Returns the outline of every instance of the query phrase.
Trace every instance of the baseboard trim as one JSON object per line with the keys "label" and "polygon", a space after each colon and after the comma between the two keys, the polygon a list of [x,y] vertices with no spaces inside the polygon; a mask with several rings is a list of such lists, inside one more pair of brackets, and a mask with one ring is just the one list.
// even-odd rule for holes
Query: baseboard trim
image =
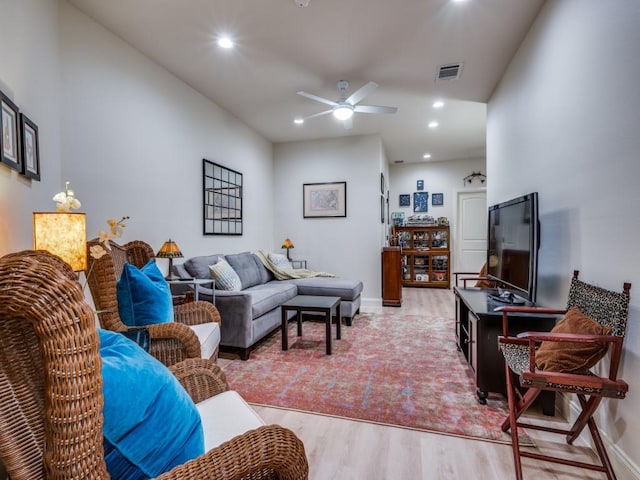
{"label": "baseboard trim", "polygon": [[[633,480],[640,480],[640,466],[633,461],[628,454],[612,441],[605,431],[600,431],[603,442],[608,453],[614,469],[618,478]],[[564,402],[569,405],[569,410],[571,418],[570,423],[579,415],[581,410],[577,401],[569,400],[566,394],[562,394],[558,396]],[[595,452],[592,442],[591,436],[586,427],[577,440],[583,445],[589,447]]]}

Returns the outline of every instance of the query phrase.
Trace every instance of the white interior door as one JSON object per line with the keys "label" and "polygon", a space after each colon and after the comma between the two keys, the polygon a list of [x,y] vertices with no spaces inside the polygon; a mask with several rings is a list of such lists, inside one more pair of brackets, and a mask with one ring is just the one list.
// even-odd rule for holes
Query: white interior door
{"label": "white interior door", "polygon": [[462,190],[457,192],[457,221],[454,263],[454,271],[478,272],[486,260],[487,240],[487,210],[486,189],[478,189],[472,191]]}

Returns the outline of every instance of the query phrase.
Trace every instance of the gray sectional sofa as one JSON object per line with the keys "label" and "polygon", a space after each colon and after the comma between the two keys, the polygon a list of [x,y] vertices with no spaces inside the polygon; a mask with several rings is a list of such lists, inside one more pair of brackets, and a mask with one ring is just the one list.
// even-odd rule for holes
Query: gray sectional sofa
{"label": "gray sectional sofa", "polygon": [[199,299],[212,301],[212,296],[222,319],[220,346],[222,350],[237,351],[243,360],[248,359],[252,348],[256,343],[281,325],[281,304],[298,295],[336,296],[341,298],[341,316],[349,327],[353,318],[359,311],[361,294],[363,287],[362,281],[328,277],[314,277],[285,280],[277,280],[256,255],[249,252],[229,255],[219,254],[191,258],[180,265],[174,265],[173,269],[175,274],[182,278],[211,278],[209,267],[224,258],[238,275],[242,283],[241,291],[215,290],[215,296],[211,288],[198,286]]}

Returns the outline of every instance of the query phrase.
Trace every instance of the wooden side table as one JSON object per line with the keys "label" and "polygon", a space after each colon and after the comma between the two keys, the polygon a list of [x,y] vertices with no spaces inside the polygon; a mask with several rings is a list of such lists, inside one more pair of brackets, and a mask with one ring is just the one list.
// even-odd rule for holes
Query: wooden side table
{"label": "wooden side table", "polygon": [[341,339],[341,334],[340,297],[316,296],[299,295],[281,305],[282,325],[281,323],[282,335],[282,350],[288,350],[288,326],[287,311],[296,311],[297,331],[298,336],[302,336],[302,312],[319,312],[325,314],[326,330],[326,354],[331,356],[331,335],[332,313],[335,309],[336,327],[336,339]]}

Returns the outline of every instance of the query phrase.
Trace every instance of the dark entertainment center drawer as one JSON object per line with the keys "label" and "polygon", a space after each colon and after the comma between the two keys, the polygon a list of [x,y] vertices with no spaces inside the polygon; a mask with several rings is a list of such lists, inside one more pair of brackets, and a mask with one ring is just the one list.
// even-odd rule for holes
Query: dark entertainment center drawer
{"label": "dark entertainment center drawer", "polygon": [[[454,287],[454,291],[456,298],[456,315],[455,332],[457,344],[474,373],[479,401],[484,404],[489,392],[506,394],[504,360],[499,350],[497,337],[502,334],[502,314],[493,310],[506,304],[494,300],[489,296],[496,293],[493,289],[467,288]],[[510,322],[509,329],[510,336],[527,331],[550,331],[555,324],[557,317],[552,315],[526,314],[509,315],[514,319]],[[553,397],[550,405],[543,403],[543,408],[546,414],[553,414]],[[527,302],[526,306],[534,306],[532,302]]]}

